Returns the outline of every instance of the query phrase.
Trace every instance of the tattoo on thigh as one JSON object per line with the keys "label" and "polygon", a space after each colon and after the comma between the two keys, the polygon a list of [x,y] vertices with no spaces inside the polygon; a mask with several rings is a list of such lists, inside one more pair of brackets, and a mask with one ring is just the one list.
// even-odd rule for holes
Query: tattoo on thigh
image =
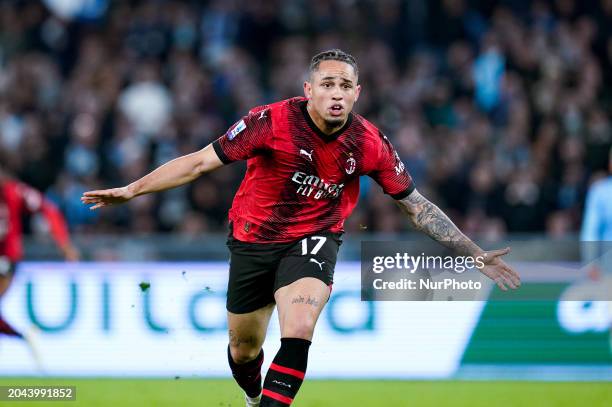
{"label": "tattoo on thigh", "polygon": [[318,306],[320,302],[315,297],[307,296],[307,298],[301,295],[297,295],[299,296],[294,297],[291,302],[293,304],[302,304],[304,303],[308,305],[313,305],[311,306],[316,307]]}
{"label": "tattoo on thigh", "polygon": [[243,344],[250,345],[254,344],[255,343],[255,339],[252,335],[242,338],[237,335],[236,334],[233,330],[229,330],[229,333],[230,345],[234,347],[238,347]]}
{"label": "tattoo on thigh", "polygon": [[306,304],[311,305],[314,307],[317,307],[319,304],[319,300],[315,299],[317,298],[311,297],[309,296],[307,300],[306,299]]}

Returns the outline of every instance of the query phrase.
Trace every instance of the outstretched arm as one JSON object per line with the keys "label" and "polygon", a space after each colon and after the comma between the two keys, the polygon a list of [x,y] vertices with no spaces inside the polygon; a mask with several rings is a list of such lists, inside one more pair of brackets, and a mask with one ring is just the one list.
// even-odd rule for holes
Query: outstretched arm
{"label": "outstretched arm", "polygon": [[169,189],[191,182],[203,174],[214,170],[223,165],[213,148],[211,143],[208,146],[199,151],[176,158],[163,165],[136,181],[126,186],[118,188],[85,192],[80,200],[85,204],[94,204],[90,209],[93,210],[110,205],[124,203],[137,196]]}
{"label": "outstretched arm", "polygon": [[486,252],[464,235],[448,217],[445,213],[434,204],[421,195],[419,191],[415,190],[406,197],[396,201],[401,209],[407,216],[412,226],[416,229],[426,234],[441,244],[451,249],[457,254],[476,258],[481,256],[485,265],[481,270],[482,273],[493,279],[502,290],[507,290],[506,285],[512,288],[517,288],[520,284],[519,275],[500,258],[509,252],[510,248]]}
{"label": "outstretched arm", "polygon": [[415,190],[404,199],[396,201],[401,210],[407,215],[410,223],[413,228],[426,234],[436,241],[449,248],[461,255],[467,255],[476,257],[481,255],[485,252],[461,232],[445,213],[434,204],[421,195],[417,190]]}

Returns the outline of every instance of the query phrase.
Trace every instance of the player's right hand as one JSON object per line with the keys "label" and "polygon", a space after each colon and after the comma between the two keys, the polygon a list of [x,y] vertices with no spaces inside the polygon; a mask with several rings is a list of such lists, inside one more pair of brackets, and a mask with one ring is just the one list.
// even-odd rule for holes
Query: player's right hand
{"label": "player's right hand", "polygon": [[107,206],[124,203],[128,201],[134,197],[134,195],[127,187],[115,188],[111,189],[90,191],[83,193],[81,200],[83,204],[94,204],[89,209],[93,210]]}
{"label": "player's right hand", "polygon": [[513,289],[520,287],[521,283],[519,274],[514,269],[504,262],[501,256],[504,256],[510,252],[510,248],[506,247],[505,249],[489,251],[483,253],[483,262],[484,266],[479,269],[482,273],[494,281],[501,290],[506,291],[508,290],[507,286]]}

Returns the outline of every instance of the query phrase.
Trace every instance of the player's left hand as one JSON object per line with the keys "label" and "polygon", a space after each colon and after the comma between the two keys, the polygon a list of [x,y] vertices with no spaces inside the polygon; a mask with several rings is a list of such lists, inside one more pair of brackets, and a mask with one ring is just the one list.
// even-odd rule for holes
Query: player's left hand
{"label": "player's left hand", "polygon": [[480,271],[485,275],[493,280],[501,290],[506,291],[508,290],[507,286],[513,289],[518,288],[521,284],[519,274],[504,262],[504,261],[501,257],[509,253],[511,248],[507,247],[505,249],[495,250],[482,253],[484,266]]}

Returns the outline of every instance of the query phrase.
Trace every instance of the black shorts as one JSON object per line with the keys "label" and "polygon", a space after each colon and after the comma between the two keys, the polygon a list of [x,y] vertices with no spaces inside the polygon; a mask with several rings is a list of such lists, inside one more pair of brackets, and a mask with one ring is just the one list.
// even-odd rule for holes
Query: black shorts
{"label": "black shorts", "polygon": [[16,263],[13,262],[9,260],[6,256],[1,256],[0,254],[0,277],[5,276],[10,276],[14,275],[16,268]]}
{"label": "black shorts", "polygon": [[231,231],[227,243],[230,253],[230,268],[226,308],[229,312],[240,314],[251,312],[275,302],[274,295],[277,289],[290,284],[304,277],[313,277],[320,280],[331,288],[338,250],[342,242],[341,233],[323,232],[316,233],[294,242],[286,243],[249,243],[240,241],[234,238]]}

